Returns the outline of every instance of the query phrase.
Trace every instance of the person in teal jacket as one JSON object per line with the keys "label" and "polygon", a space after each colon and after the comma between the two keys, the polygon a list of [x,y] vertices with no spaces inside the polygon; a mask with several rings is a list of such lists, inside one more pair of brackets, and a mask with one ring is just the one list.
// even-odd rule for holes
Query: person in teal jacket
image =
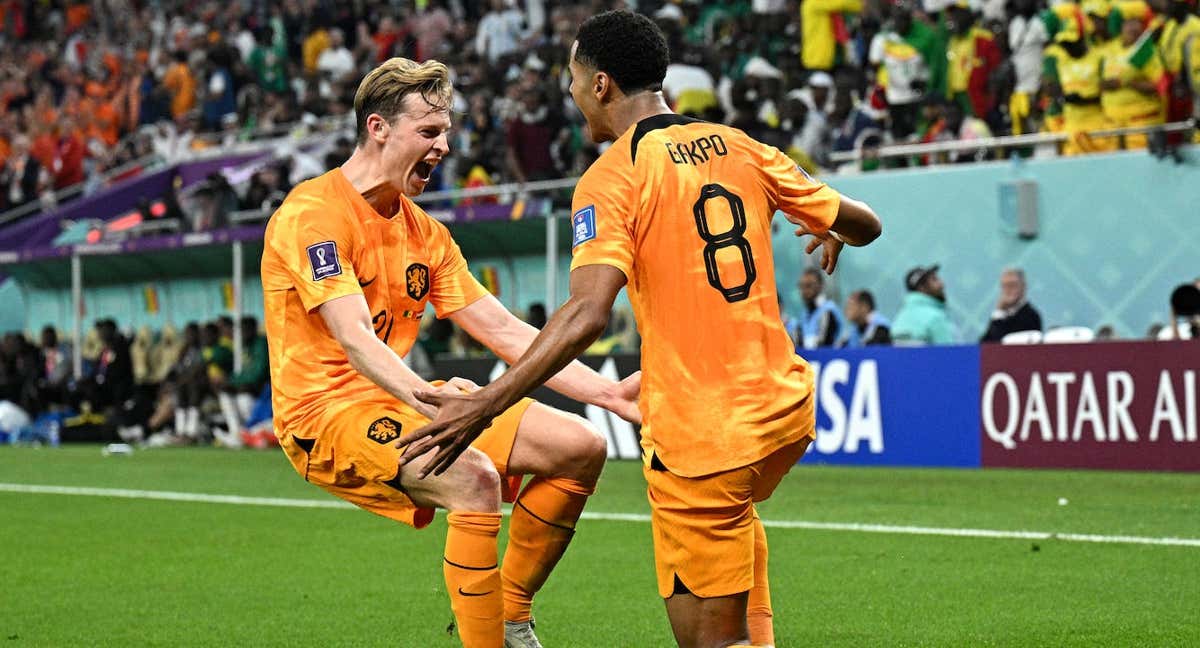
{"label": "person in teal jacket", "polygon": [[901,308],[894,321],[891,331],[894,344],[902,345],[953,344],[957,338],[954,327],[946,311],[945,284],[937,273],[939,266],[935,265],[927,267],[916,267],[908,272],[905,279],[905,284],[908,291]]}

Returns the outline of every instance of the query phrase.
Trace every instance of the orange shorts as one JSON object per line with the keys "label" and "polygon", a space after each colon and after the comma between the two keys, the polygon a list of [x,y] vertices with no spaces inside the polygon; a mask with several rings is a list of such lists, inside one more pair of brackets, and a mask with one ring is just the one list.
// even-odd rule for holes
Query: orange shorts
{"label": "orange shorts", "polygon": [[[338,497],[376,514],[419,528],[426,526],[433,520],[434,510],[417,506],[400,488],[398,477],[399,458],[405,450],[392,445],[397,438],[426,424],[430,420],[401,401],[381,390],[357,402],[354,406],[331,415],[319,417],[305,430],[279,432],[281,446],[294,467],[305,479]],[[500,475],[511,477],[502,481],[505,501],[511,502],[520,485],[521,475],[509,476],[507,464],[521,419],[534,401],[526,397],[499,416],[471,445],[489,456]]]}
{"label": "orange shorts", "polygon": [[803,455],[813,438],[807,437],[782,448],[748,466],[698,478],[681,477],[665,470],[645,466],[644,473],[647,480],[658,588],[664,600],[674,594],[676,577],[692,593],[703,598],[727,596],[750,590],[753,585],[755,503],[768,498],[784,476]]}

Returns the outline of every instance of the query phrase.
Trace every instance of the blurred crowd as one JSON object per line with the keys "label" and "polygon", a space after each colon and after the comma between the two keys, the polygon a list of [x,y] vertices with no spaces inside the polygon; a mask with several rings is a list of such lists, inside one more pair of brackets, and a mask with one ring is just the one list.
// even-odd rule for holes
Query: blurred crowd
{"label": "blurred crowd", "polygon": [[[452,65],[457,89],[453,156],[440,168],[433,187],[469,187],[579,175],[597,155],[567,94],[567,58],[577,25],[598,10],[629,6],[654,17],[668,35],[673,59],[663,89],[677,111],[736,126],[787,151],[809,170],[836,167],[831,152],[867,150],[889,143],[976,139],[996,135],[1062,130],[1071,134],[1061,151],[1067,154],[1156,145],[1154,137],[1090,138],[1085,132],[1106,127],[1150,125],[1191,117],[1200,80],[1200,23],[1194,0],[1052,2],[1044,0],[781,0],[703,1],[418,0],[411,2],[306,0],[205,2],[130,0],[0,1],[0,188],[0,211],[34,201],[50,190],[73,186],[152,154],[212,146],[211,133],[248,137],[284,124],[330,118],[351,119],[353,94],[364,71],[388,57],[436,58]],[[984,159],[993,152],[968,146],[955,152],[893,161],[903,165]]]}
{"label": "blurred crowd", "polygon": [[[44,327],[37,345],[16,332],[5,335],[0,352],[0,430],[19,441],[24,435],[43,440],[110,440],[118,436],[123,440],[161,445],[187,444],[212,438],[227,446],[267,445],[273,437],[271,426],[268,355],[265,337],[259,334],[256,318],[244,317],[238,332],[232,319],[224,315],[209,323],[188,323],[181,331],[169,325],[156,333],[147,326],[127,336],[112,319],[98,320],[81,345],[82,367],[78,379],[73,372],[73,345],[63,342],[54,327]],[[233,336],[240,335],[242,359],[235,371]]]}
{"label": "blurred crowd", "polygon": [[[812,266],[804,270],[797,285],[801,311],[782,315],[797,352],[824,347],[851,348],[879,345],[915,346],[961,344],[974,342],[963,337],[961,325],[948,310],[947,285],[937,265],[910,268],[903,279],[905,293],[898,312],[891,319],[877,311],[874,295],[865,289],[850,292],[841,307],[830,295],[822,272]],[[1021,268],[1011,267],[1002,271],[998,284],[999,297],[978,339],[979,343],[1029,344],[1043,343],[1077,343],[1118,339],[1113,326],[1102,323],[1096,327],[1057,324],[1045,325],[1040,313],[1029,299],[1026,275]],[[1179,285],[1170,294],[1167,322],[1154,322],[1143,336],[1149,340],[1200,339],[1200,277],[1193,282]]]}
{"label": "blurred crowd", "polygon": [[[123,331],[113,319],[99,319],[81,342],[81,375],[76,379],[73,369],[73,349],[52,325],[42,329],[37,343],[14,331],[4,335],[0,347],[0,442],[112,441],[117,439],[150,446],[214,444],[230,448],[274,446],[270,393],[268,347],[255,316],[242,317],[239,327],[226,315],[207,323],[190,322],[180,331],[170,324],[157,331],[145,326],[136,331]],[[433,364],[434,360],[495,357],[450,321],[429,316],[407,361],[417,373],[430,380],[440,377]],[[588,355],[637,351],[639,344],[629,311],[615,310],[607,331],[587,351]],[[535,302],[525,314],[526,320],[540,329],[547,317],[545,306]],[[240,337],[241,363],[235,362],[235,337]]]}

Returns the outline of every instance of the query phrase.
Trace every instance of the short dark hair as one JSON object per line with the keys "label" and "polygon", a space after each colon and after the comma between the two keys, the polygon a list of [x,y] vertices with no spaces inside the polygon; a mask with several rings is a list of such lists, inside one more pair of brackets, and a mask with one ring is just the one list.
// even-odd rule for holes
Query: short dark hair
{"label": "short dark hair", "polygon": [[625,94],[661,91],[669,60],[669,51],[665,35],[655,23],[644,15],[622,10],[613,10],[588,18],[580,27],[576,37],[578,43],[575,58],[581,64],[607,73]]}
{"label": "short dark hair", "polygon": [[1200,289],[1191,284],[1182,284],[1174,289],[1170,298],[1171,306],[1177,316],[1186,317],[1192,317],[1200,314]]}
{"label": "short dark hair", "polygon": [[821,286],[824,286],[825,279],[821,271],[813,267],[806,267],[802,272],[801,276],[810,275],[816,278],[818,282]]}
{"label": "short dark hair", "polygon": [[876,307],[875,305],[875,301],[872,294],[867,290],[863,289],[852,294],[853,298],[860,302],[870,310],[874,311]]}

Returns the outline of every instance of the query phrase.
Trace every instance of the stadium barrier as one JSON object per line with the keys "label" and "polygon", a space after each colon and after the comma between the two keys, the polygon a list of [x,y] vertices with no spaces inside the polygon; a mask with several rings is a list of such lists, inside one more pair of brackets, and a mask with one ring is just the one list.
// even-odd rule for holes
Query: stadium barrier
{"label": "stadium barrier", "polygon": [[[852,150],[832,152],[829,157],[834,163],[859,162],[865,159],[879,159],[896,158],[943,153],[972,153],[984,150],[1001,150],[1044,145],[1054,146],[1067,141],[1079,134],[1067,132],[1040,132],[1031,134],[998,136],[972,139],[904,144],[894,144],[876,147],[858,147]],[[1164,138],[1168,134],[1193,132],[1198,127],[1193,120],[1156,125],[1113,128],[1086,132],[1087,137],[1096,138],[1119,137],[1132,134],[1145,134],[1155,138]],[[1166,147],[1165,141],[1159,146]]]}
{"label": "stadium barrier", "polygon": [[[802,462],[820,464],[974,468],[1053,468],[1200,471],[1200,421],[1197,410],[1197,374],[1200,370],[1200,345],[1189,341],[1014,346],[1000,345],[907,348],[823,349],[804,353],[815,369],[818,438]],[[543,402],[588,418],[609,440],[609,458],[638,459],[637,429],[603,409],[580,404],[542,387],[534,396]],[[494,359],[434,360],[436,376],[462,376],[484,384],[504,373],[505,363]],[[638,370],[637,355],[584,356],[583,363],[616,380]]]}

